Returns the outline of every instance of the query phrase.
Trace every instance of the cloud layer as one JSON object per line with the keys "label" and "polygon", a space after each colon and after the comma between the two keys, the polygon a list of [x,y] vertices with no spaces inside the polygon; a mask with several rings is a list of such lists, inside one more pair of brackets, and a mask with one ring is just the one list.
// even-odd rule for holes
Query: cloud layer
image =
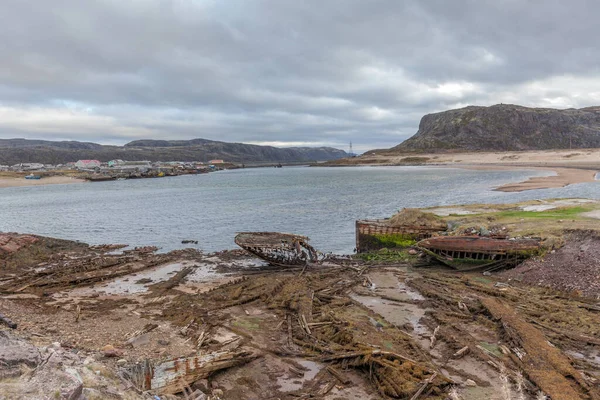
{"label": "cloud layer", "polygon": [[120,144],[139,138],[202,138],[280,145],[330,145],[346,149],[350,140],[359,151],[396,145],[416,132],[420,118],[424,114],[472,104],[515,103],[530,106],[566,108],[600,105],[600,55],[595,17],[600,11],[599,2],[443,0],[320,0],[137,0],[57,1],[5,0],[0,6],[0,137],[70,139]]}

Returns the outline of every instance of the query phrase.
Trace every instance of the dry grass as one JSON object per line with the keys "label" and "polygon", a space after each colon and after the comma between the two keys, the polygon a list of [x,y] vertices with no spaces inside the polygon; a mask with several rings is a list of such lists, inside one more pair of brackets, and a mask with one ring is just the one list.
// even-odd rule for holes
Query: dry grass
{"label": "dry grass", "polygon": [[424,212],[419,209],[413,208],[405,208],[391,217],[389,223],[393,226],[413,226],[433,228],[438,228],[441,230],[445,230],[447,225],[444,220],[432,213]]}

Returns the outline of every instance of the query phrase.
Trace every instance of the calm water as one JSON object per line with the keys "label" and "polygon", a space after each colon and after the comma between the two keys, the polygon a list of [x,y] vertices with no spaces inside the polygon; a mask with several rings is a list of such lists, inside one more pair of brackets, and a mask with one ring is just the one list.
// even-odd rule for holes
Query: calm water
{"label": "calm water", "polygon": [[489,203],[512,202],[538,198],[577,197],[600,198],[600,185],[596,183],[577,184],[566,188],[529,191],[522,193],[506,193],[490,191],[494,186],[547,174],[539,171],[478,171],[424,167],[377,167],[331,168],[289,167],[280,169],[269,168],[223,171],[209,174],[166,178],[65,185],[55,185],[0,189],[0,231],[17,231],[83,241],[89,243],[126,243],[132,245],[156,245],[165,250],[187,247],[180,242],[185,239],[199,240],[198,248],[208,251],[236,248],[233,239],[235,232],[269,230],[291,232],[308,235],[316,247],[324,252],[350,253],[354,247],[354,223],[356,219],[386,217],[401,208],[485,202]]}

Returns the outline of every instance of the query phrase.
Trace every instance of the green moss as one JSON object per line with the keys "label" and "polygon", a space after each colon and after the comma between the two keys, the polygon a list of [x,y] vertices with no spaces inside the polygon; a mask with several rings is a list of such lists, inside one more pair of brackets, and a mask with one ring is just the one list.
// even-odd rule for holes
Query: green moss
{"label": "green moss", "polygon": [[232,325],[239,327],[246,330],[256,330],[260,329],[260,324],[261,320],[257,318],[253,317],[242,319],[241,318],[235,321],[233,321]]}
{"label": "green moss", "polygon": [[480,346],[485,349],[499,358],[503,356],[503,354],[500,349],[498,345],[496,344],[484,342],[480,342]]}
{"label": "green moss", "polygon": [[385,249],[381,249],[380,251],[367,253],[362,253],[357,255],[358,258],[365,261],[378,261],[401,262],[408,262],[416,260],[417,257],[409,254],[407,251],[397,251]]}
{"label": "green moss", "polygon": [[403,248],[409,247],[417,243],[412,235],[404,234],[389,234],[385,235],[381,234],[376,234],[371,236],[382,246],[380,247],[392,248],[396,247]]}

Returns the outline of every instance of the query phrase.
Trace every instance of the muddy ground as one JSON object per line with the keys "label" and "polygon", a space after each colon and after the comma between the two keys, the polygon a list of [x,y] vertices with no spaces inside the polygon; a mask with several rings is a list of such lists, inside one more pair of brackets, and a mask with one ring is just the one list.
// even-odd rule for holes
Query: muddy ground
{"label": "muddy ground", "polygon": [[[600,307],[585,292],[561,291],[497,274],[460,274],[423,261],[418,255],[401,262],[361,261],[347,257],[302,269],[273,268],[241,251],[206,254],[192,249],[160,254],[153,248],[128,249],[117,246],[95,246],[28,235],[0,234],[0,313],[18,325],[15,330],[1,326],[7,344],[0,353],[0,398],[78,398],[165,399],[169,398],[256,399],[543,399],[600,399]],[[570,237],[573,247],[585,244],[588,236]]]}

